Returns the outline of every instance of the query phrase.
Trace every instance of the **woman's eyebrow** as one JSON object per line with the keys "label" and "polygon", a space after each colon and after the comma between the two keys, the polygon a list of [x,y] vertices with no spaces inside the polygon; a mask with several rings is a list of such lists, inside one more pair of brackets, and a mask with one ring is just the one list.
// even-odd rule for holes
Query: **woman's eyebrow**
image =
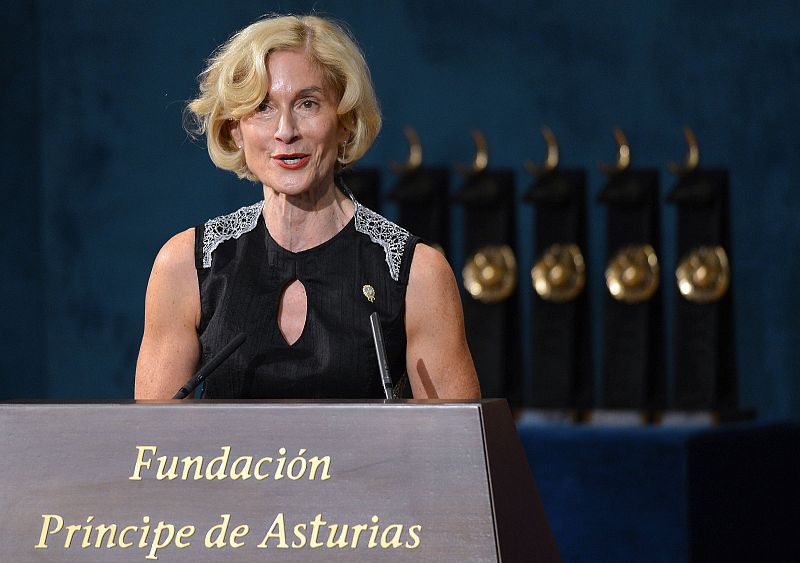
{"label": "woman's eyebrow", "polygon": [[317,86],[312,86],[299,90],[296,97],[301,97],[306,96],[312,94],[323,94],[323,89]]}
{"label": "woman's eyebrow", "polygon": [[[313,94],[324,95],[324,91],[321,87],[315,86],[312,86],[301,89],[294,95],[295,98],[299,98]],[[268,90],[264,101],[269,101],[273,98]]]}

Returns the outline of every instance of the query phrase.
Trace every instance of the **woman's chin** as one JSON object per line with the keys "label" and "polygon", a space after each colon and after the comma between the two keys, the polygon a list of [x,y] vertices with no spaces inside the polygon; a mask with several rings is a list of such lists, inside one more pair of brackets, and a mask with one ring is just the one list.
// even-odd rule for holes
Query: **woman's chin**
{"label": "woman's chin", "polygon": [[307,178],[285,179],[287,178],[276,179],[272,178],[263,183],[266,189],[270,190],[277,194],[291,197],[322,193],[331,187],[318,182],[314,182]]}

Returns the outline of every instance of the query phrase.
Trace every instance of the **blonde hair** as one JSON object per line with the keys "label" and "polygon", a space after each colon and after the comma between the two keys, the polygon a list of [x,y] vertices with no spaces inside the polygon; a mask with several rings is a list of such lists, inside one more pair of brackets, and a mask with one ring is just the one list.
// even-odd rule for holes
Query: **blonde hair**
{"label": "blonde hair", "polygon": [[258,21],[236,33],[212,55],[205,70],[199,75],[200,89],[199,96],[188,104],[187,113],[192,122],[190,131],[206,135],[209,155],[217,167],[234,172],[238,177],[258,181],[247,166],[243,150],[238,147],[231,135],[230,124],[253,112],[266,97],[270,85],[266,62],[270,53],[280,50],[306,50],[313,61],[318,64],[328,85],[333,88],[339,101],[337,111],[340,121],[350,134],[345,150],[338,161],[344,165],[361,158],[373,143],[381,127],[381,115],[364,55],[347,32],[334,22],[315,16],[273,16]]}

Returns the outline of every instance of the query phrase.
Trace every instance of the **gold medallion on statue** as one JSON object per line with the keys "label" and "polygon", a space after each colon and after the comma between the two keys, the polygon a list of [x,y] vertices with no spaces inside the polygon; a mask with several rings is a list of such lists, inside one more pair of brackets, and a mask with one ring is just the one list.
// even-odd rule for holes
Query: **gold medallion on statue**
{"label": "gold medallion on statue", "polygon": [[516,286],[517,271],[516,262],[512,249],[507,245],[483,246],[469,257],[462,272],[464,286],[467,291],[474,299],[487,304],[499,302],[511,295]]}
{"label": "gold medallion on statue", "polygon": [[643,302],[650,298],[656,291],[659,285],[659,266],[658,259],[652,246],[645,244],[627,246],[617,251],[608,264],[605,274],[607,286],[610,293],[617,300],[632,304]]}
{"label": "gold medallion on statue", "polygon": [[543,300],[558,303],[568,302],[576,298],[585,287],[585,262],[579,247],[574,244],[554,244],[547,249],[531,270],[532,284],[535,291]]}
{"label": "gold medallion on statue", "polygon": [[676,270],[677,283],[681,295],[688,300],[696,303],[705,304],[715,302],[724,296],[730,286],[730,269],[727,254],[721,246],[702,246],[694,249],[681,260]]}

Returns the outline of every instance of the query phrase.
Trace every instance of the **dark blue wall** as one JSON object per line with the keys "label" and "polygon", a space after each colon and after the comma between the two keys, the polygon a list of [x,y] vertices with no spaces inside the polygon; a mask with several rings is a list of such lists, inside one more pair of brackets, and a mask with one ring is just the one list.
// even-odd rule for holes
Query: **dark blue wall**
{"label": "dark blue wall", "polygon": [[14,6],[0,23],[0,52],[5,53],[3,68],[5,79],[0,90],[0,131],[0,152],[3,160],[0,169],[0,184],[3,190],[3,219],[0,223],[0,262],[5,266],[2,281],[2,341],[0,357],[0,398],[19,396],[31,397],[40,396],[44,391],[44,356],[46,349],[44,338],[43,254],[41,250],[40,191],[40,107],[39,38],[37,6],[32,3]]}
{"label": "dark blue wall", "polygon": [[[621,126],[631,140],[634,165],[659,167],[684,154],[681,126],[691,124],[699,139],[705,165],[730,168],[732,181],[733,261],[741,403],[771,417],[800,413],[800,264],[798,260],[800,203],[800,42],[798,9],[787,2],[488,2],[308,2],[202,1],[187,3],[38,0],[11,7],[2,25],[7,85],[3,90],[3,196],[6,211],[2,231],[4,313],[1,398],[105,399],[130,397],[142,322],[143,297],[150,266],[159,246],[176,231],[259,198],[259,190],[213,168],[201,143],[190,142],[181,128],[183,101],[193,96],[204,58],[233,32],[268,11],[318,11],[346,20],[367,54],[385,115],[384,131],[364,162],[381,167],[405,154],[402,125],[414,124],[424,142],[426,162],[450,165],[471,158],[470,127],[482,127],[489,141],[492,165],[516,168],[520,195],[529,183],[521,162],[544,155],[538,127],[548,123],[560,139],[564,165],[589,167],[591,192],[596,195],[604,181],[595,164],[613,157],[612,127]],[[591,295],[598,308],[602,300],[603,212],[591,205]],[[528,316],[532,210],[520,202],[520,246],[523,316]],[[664,281],[671,284],[675,264],[673,209],[664,208]],[[675,180],[664,171],[663,194]]]}

